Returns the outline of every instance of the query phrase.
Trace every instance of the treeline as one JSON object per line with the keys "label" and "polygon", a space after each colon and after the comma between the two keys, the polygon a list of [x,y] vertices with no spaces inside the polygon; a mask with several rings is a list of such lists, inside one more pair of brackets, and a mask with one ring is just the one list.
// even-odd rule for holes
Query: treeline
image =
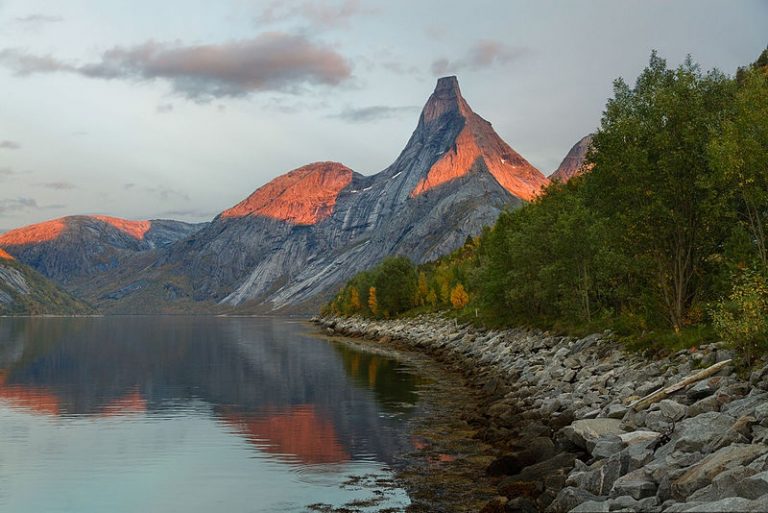
{"label": "treeline", "polygon": [[716,337],[731,341],[748,355],[768,346],[768,49],[754,64],[741,69],[733,78],[716,71],[703,72],[691,59],[673,70],[655,52],[632,88],[619,78],[614,84],[614,96],[608,101],[585,164],[589,171],[565,184],[552,183],[539,198],[520,209],[503,213],[491,229],[440,261],[415,267],[403,257],[388,260],[352,280],[326,309],[343,315],[394,316],[413,309],[454,309],[493,325],[525,324],[568,331],[610,329],[646,344]]}

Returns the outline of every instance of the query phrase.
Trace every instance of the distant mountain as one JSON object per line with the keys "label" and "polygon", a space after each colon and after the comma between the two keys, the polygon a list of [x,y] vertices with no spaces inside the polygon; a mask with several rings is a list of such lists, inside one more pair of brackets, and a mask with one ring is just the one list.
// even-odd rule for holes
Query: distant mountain
{"label": "distant mountain", "polygon": [[191,235],[205,224],[191,224],[168,220],[134,221],[105,216],[70,216],[24,227],[0,234],[0,246],[20,261],[29,265],[45,276],[66,287],[70,287],[91,276],[117,268],[132,254],[164,246]]}
{"label": "distant mountain", "polygon": [[77,314],[90,314],[96,312],[92,307],[75,298],[29,267],[17,261],[8,253],[0,248],[0,315],[29,315],[52,314],[64,315]]}
{"label": "distant mountain", "polygon": [[0,235],[0,246],[108,312],[237,311],[305,310],[326,301],[335,288],[360,271],[372,266],[388,255],[401,254],[417,262],[430,261],[460,246],[464,241],[495,221],[502,209],[518,206],[534,197],[549,180],[507,144],[494,131],[491,124],[473,112],[461,94],[456,76],[439,79],[405,148],[391,166],[373,176],[364,176],[336,162],[318,162],[295,169],[268,183],[206,225],[166,224],[161,232],[159,221],[135,222],[93,217],[66,218]]}
{"label": "distant mountain", "polygon": [[498,136],[489,122],[474,113],[462,96],[456,77],[441,78],[423,110],[416,128],[404,150],[390,167],[372,176],[364,176],[337,162],[317,162],[294,170],[261,187],[243,201],[218,215],[210,224],[188,238],[166,247],[151,264],[144,256],[129,270],[120,270],[116,284],[113,277],[93,281],[89,297],[107,311],[142,311],[150,304],[155,311],[165,311],[175,303],[181,310],[215,302],[225,309],[272,310],[319,304],[341,283],[389,255],[402,253],[418,263],[434,259],[460,246],[469,237],[494,222],[501,210],[533,198],[549,180]]}
{"label": "distant mountain", "polygon": [[559,166],[548,178],[553,181],[559,181],[564,183],[568,181],[572,178],[589,170],[589,166],[585,166],[585,158],[592,141],[593,134],[589,134],[578,141],[569,151]]}

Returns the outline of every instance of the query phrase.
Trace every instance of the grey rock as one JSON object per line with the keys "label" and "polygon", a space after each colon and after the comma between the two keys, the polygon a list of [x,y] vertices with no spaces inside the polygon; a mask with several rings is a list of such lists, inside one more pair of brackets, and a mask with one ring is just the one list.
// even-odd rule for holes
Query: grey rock
{"label": "grey rock", "polygon": [[707,456],[698,463],[692,466],[683,474],[672,483],[672,489],[673,497],[680,498],[686,498],[699,489],[710,484],[717,475],[726,470],[746,465],[768,450],[768,446],[760,444],[735,444],[723,448],[714,453]]}
{"label": "grey rock", "polygon": [[624,443],[618,435],[609,434],[599,437],[595,443],[593,448],[590,452],[592,457],[598,459],[607,458],[621,451],[624,447]]}
{"label": "grey rock", "polygon": [[654,496],[656,493],[657,485],[646,473],[644,469],[638,469],[618,478],[614,483],[610,493],[612,497],[616,497],[624,495],[630,496],[638,500]]}
{"label": "grey rock", "polygon": [[550,513],[566,513],[582,503],[589,501],[599,502],[601,499],[589,492],[580,488],[568,487],[564,487],[557,495],[546,511]]}
{"label": "grey rock", "polygon": [[721,403],[715,395],[710,395],[699,400],[692,404],[688,409],[689,416],[694,417],[706,412],[719,412]]}
{"label": "grey rock", "polygon": [[668,399],[664,399],[658,403],[661,412],[667,419],[671,419],[673,421],[677,421],[681,419],[686,416],[687,412],[687,406],[684,405],[672,400]]}
{"label": "grey rock", "polygon": [[609,512],[609,504],[605,501],[588,501],[579,505],[572,509],[569,513],[605,513]]}
{"label": "grey rock", "polygon": [[714,502],[697,504],[689,508],[681,510],[684,512],[707,513],[717,513],[746,512],[753,511],[752,509],[753,504],[750,500],[738,497],[732,497],[730,498],[725,498]]}
{"label": "grey rock", "polygon": [[615,419],[598,418],[594,419],[585,419],[574,421],[570,426],[566,426],[562,431],[566,438],[576,445],[589,451],[593,449],[595,444],[600,437],[606,435],[618,435],[624,432],[621,426],[621,421]]}
{"label": "grey rock", "polygon": [[666,451],[677,450],[692,452],[701,450],[708,444],[720,437],[724,433],[735,423],[736,419],[728,415],[716,412],[710,412],[701,414],[697,416],[686,419],[677,424],[672,441],[666,445],[670,448]]}

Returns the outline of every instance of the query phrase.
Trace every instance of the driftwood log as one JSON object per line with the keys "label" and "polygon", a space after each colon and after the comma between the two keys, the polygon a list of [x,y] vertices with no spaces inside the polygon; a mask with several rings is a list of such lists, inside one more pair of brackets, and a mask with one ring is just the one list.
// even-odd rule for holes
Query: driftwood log
{"label": "driftwood log", "polygon": [[647,408],[653,404],[662,400],[674,393],[686,387],[713,375],[729,364],[733,361],[729,359],[717,363],[709,367],[687,377],[681,381],[670,386],[657,390],[646,396],[636,401],[630,405],[631,409],[637,412]]}

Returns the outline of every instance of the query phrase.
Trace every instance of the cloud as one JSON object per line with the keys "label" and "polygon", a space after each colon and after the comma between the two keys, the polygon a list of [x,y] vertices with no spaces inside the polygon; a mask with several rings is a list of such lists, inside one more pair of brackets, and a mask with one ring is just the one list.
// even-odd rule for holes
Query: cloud
{"label": "cloud", "polygon": [[330,117],[338,118],[353,123],[363,123],[372,122],[395,117],[406,113],[410,113],[418,111],[418,107],[414,106],[388,107],[390,106],[370,106],[359,108],[349,108],[345,109],[339,113]]}
{"label": "cloud", "polygon": [[68,182],[58,181],[56,182],[49,182],[41,183],[37,184],[38,186],[50,189],[59,190],[71,190],[77,188],[72,184]]}
{"label": "cloud", "polygon": [[199,209],[180,209],[178,210],[167,210],[159,213],[158,216],[161,217],[165,217],[169,216],[176,217],[184,217],[207,218],[211,218],[218,214],[218,211],[214,211]]}
{"label": "cloud", "polygon": [[323,28],[334,28],[348,25],[350,20],[357,16],[375,13],[374,9],[364,7],[359,0],[346,0],[333,4],[317,1],[292,2],[283,0],[271,2],[263,12],[254,19],[258,23],[265,24],[279,22],[297,18],[301,18],[310,22],[313,26]]}
{"label": "cloud", "polygon": [[526,47],[511,47],[499,41],[488,39],[478,41],[469,49],[464,57],[456,60],[451,60],[444,58],[438,59],[433,62],[431,68],[434,75],[444,75],[464,70],[470,70],[475,71],[501,64],[506,64],[520,59],[530,54],[531,50]]}
{"label": "cloud", "polygon": [[194,45],[171,44],[152,41],[133,47],[115,47],[103,53],[99,61],[83,65],[74,65],[47,55],[33,55],[18,49],[5,49],[0,52],[0,63],[20,76],[25,76],[40,73],[69,72],[92,78],[144,81],[163,80],[169,82],[174,92],[193,100],[204,101],[219,97],[238,97],[261,91],[294,92],[303,85],[337,85],[351,77],[351,67],[347,60],[333,49],[313,42],[302,36],[270,31],[251,39],[239,40],[220,44]]}
{"label": "cloud", "polygon": [[0,142],[0,149],[6,149],[13,150],[20,149],[21,145],[17,142],[9,140],[3,140],[1,141]]}
{"label": "cloud", "polygon": [[21,198],[5,199],[0,200],[0,213],[7,213],[32,209],[38,209],[40,208],[35,199],[29,198],[19,197]]}
{"label": "cloud", "polygon": [[159,113],[169,113],[173,111],[175,106],[171,103],[163,103],[165,104],[161,104],[156,107],[156,112]]}
{"label": "cloud", "polygon": [[11,167],[7,166],[2,166],[4,167],[0,167],[0,178],[10,176],[16,174],[14,170]]}
{"label": "cloud", "polygon": [[121,186],[125,191],[132,190],[136,190],[145,193],[157,195],[160,199],[165,200],[176,198],[189,201],[190,197],[187,193],[163,186],[154,187],[144,186],[140,186],[134,183],[126,183]]}
{"label": "cloud", "polygon": [[35,13],[20,17],[15,18],[15,21],[19,23],[36,25],[46,23],[55,23],[63,21],[63,17],[56,15],[47,15],[40,13]]}

